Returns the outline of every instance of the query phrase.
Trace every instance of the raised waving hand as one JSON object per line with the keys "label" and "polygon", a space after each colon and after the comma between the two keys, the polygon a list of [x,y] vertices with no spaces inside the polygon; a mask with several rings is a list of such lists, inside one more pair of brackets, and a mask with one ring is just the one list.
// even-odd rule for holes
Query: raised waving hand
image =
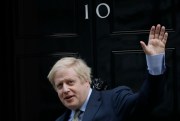
{"label": "raised waving hand", "polygon": [[151,27],[149,34],[149,39],[147,45],[142,41],[140,41],[140,43],[145,53],[145,54],[150,55],[156,55],[162,53],[166,52],[165,51],[165,46],[167,41],[168,35],[169,34],[165,31],[165,27],[160,25],[159,23],[156,27],[154,26]]}

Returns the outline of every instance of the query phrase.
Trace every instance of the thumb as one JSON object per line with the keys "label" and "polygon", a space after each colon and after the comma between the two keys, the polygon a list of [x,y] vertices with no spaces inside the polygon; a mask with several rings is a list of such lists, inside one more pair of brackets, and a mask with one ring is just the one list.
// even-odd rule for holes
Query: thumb
{"label": "thumb", "polygon": [[146,53],[146,44],[142,41],[140,41],[141,46],[145,53]]}

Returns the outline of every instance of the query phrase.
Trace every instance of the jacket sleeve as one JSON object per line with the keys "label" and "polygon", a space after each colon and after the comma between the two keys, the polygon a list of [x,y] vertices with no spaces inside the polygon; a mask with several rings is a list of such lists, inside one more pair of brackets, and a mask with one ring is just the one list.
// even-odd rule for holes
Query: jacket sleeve
{"label": "jacket sleeve", "polygon": [[163,97],[165,84],[167,72],[166,70],[163,74],[159,75],[154,75],[148,74],[147,77],[139,91],[136,95],[137,95],[136,97],[132,98],[132,106],[129,114],[131,118],[131,120],[137,119],[142,118],[140,119],[147,118],[147,117],[151,111],[152,112],[155,107],[159,105],[163,101]]}

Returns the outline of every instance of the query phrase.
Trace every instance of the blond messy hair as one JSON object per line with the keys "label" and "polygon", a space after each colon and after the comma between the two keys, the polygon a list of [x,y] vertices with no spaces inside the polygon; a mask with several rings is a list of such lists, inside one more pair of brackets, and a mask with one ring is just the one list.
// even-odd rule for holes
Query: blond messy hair
{"label": "blond messy hair", "polygon": [[85,61],[79,58],[71,57],[64,57],[62,58],[56,62],[50,71],[47,77],[49,81],[50,81],[53,86],[54,86],[54,76],[57,71],[57,70],[62,69],[67,69],[72,68],[76,73],[80,79],[81,80],[85,80],[89,81],[90,85],[91,83],[91,68],[89,67],[88,66]]}

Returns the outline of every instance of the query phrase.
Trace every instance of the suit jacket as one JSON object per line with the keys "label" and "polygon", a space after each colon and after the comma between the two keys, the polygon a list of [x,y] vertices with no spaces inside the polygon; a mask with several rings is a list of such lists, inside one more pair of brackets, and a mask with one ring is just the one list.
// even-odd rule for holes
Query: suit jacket
{"label": "suit jacket", "polygon": [[[141,88],[138,92],[134,93],[133,92],[129,87],[124,86],[120,86],[110,90],[98,91],[93,89],[93,90],[90,97],[85,111],[83,117],[82,121],[115,121],[138,120],[150,112],[160,101],[162,94],[163,90],[164,74],[156,76],[148,75],[148,76],[147,80],[145,80]],[[63,115],[59,117],[56,121],[68,121],[71,111],[72,110],[67,109]]]}

